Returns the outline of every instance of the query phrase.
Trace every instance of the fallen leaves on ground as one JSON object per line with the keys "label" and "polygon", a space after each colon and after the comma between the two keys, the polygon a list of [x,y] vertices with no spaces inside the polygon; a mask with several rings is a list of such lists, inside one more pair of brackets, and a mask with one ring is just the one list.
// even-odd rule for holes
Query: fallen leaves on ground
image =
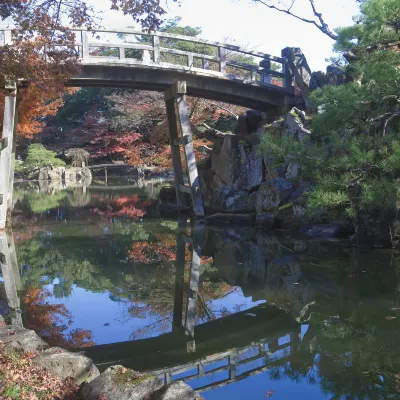
{"label": "fallen leaves on ground", "polygon": [[67,379],[64,383],[59,379],[48,372],[32,364],[31,358],[30,354],[22,354],[14,350],[7,349],[5,344],[0,343],[0,399],[5,400],[13,400],[17,399],[32,400],[52,400],[56,399],[71,400],[76,400],[79,387],[73,384],[72,379]]}

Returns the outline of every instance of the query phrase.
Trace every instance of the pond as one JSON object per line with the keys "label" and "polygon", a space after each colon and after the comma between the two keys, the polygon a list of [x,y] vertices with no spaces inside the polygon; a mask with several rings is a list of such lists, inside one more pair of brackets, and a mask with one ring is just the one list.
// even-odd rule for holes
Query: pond
{"label": "pond", "polygon": [[400,399],[400,260],[398,251],[378,250],[362,252],[339,241],[317,241],[283,231],[265,232],[248,228],[211,226],[191,223],[184,218],[162,217],[159,210],[158,194],[164,182],[130,182],[121,179],[87,187],[63,188],[42,187],[37,183],[16,184],[14,195],[13,233],[8,238],[11,248],[11,267],[0,274],[0,311],[8,306],[8,317],[12,322],[34,330],[49,343],[78,351],[84,349],[102,370],[116,364],[156,374],[167,382],[182,379],[207,399],[347,399]]}

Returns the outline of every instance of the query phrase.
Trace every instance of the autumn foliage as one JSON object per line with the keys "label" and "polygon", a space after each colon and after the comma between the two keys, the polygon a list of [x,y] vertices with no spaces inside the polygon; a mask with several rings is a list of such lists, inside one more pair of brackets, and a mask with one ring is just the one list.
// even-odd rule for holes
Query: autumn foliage
{"label": "autumn foliage", "polygon": [[50,304],[48,300],[51,294],[47,289],[27,284],[24,289],[24,295],[23,300],[27,318],[25,325],[26,328],[35,330],[43,339],[51,345],[63,346],[69,348],[77,348],[93,346],[95,344],[92,338],[92,332],[85,329],[76,329],[68,332],[68,326],[72,324],[72,317],[70,313],[63,304]]}

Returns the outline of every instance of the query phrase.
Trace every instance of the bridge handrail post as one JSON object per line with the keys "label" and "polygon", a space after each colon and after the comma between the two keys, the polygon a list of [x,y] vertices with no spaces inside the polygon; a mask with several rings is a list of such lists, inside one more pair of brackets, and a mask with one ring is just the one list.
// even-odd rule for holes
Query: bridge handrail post
{"label": "bridge handrail post", "polygon": [[4,29],[3,32],[4,43],[5,45],[10,44],[12,44],[12,30],[10,29]]}
{"label": "bridge handrail post", "polygon": [[226,75],[226,54],[227,52],[225,47],[220,47],[222,46],[218,47],[219,61],[219,71],[224,75]]}
{"label": "bridge handrail post", "polygon": [[282,73],[284,74],[283,83],[283,87],[286,89],[291,90],[293,85],[293,79],[291,71],[289,65],[287,50],[287,48],[281,50],[281,56],[284,60],[282,64]]}
{"label": "bridge handrail post", "polygon": [[88,60],[90,56],[89,51],[89,40],[88,31],[82,30],[81,33],[82,51],[82,56],[83,60]]}
{"label": "bridge handrail post", "polygon": [[160,40],[159,36],[155,35],[153,35],[153,57],[154,63],[159,64],[160,64]]}

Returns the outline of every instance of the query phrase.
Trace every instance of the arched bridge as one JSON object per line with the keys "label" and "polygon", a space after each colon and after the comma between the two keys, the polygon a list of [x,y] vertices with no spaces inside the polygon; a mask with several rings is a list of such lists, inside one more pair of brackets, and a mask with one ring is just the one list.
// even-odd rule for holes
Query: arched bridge
{"label": "arched bridge", "polygon": [[[127,29],[107,29],[92,31],[80,29],[70,29],[75,32],[76,39],[75,44],[80,56],[83,68],[81,75],[73,77],[67,84],[73,86],[123,87],[159,91],[164,91],[179,81],[186,81],[188,95],[226,102],[260,110],[273,106],[282,106],[294,98],[292,80],[284,50],[279,57],[264,53],[250,50],[238,46],[204,40],[193,37],[171,34],[163,32],[148,33]],[[11,30],[4,30],[3,36],[6,43],[11,37]],[[182,48],[195,49],[200,52],[181,50]]]}

